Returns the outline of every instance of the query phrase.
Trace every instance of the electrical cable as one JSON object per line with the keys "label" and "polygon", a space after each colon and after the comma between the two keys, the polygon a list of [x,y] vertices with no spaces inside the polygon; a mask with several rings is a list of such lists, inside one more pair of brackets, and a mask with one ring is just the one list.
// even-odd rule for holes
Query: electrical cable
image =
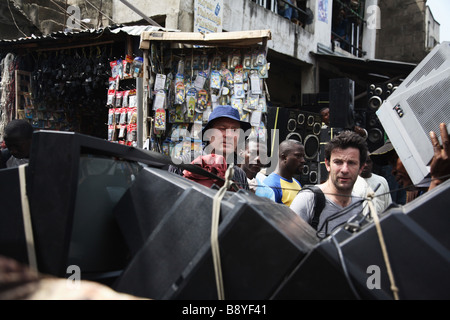
{"label": "electrical cable", "polygon": [[331,237],[332,242],[335,246],[338,253],[339,260],[346,279],[353,293],[358,300],[361,300],[361,298],[353,284],[353,283],[349,275],[345,262],[341,248],[333,234]]}
{"label": "electrical cable", "polygon": [[[87,30],[89,30],[90,29],[88,25],[84,24],[84,22],[83,21],[72,16],[71,16],[75,21],[79,23],[80,27],[82,26]],[[65,14],[67,13],[67,10],[62,7],[57,3],[53,0],[49,0],[58,7],[59,11]]]}
{"label": "electrical cable", "polygon": [[111,19],[113,18],[111,18],[105,14],[99,9],[90,2],[91,1],[85,0],[88,4],[89,4],[100,13],[112,22],[117,25],[118,23],[113,20]]}
{"label": "electrical cable", "polygon": [[18,30],[19,31],[26,37],[28,37],[19,27],[17,24],[11,9],[10,6],[10,0],[7,0],[9,10],[13,21],[15,25]]}
{"label": "electrical cable", "polygon": [[[324,223],[322,223],[321,228],[317,230],[317,231],[316,235],[320,238],[324,238],[329,235],[328,230],[328,223],[333,220],[338,218],[346,214],[354,208],[362,204],[362,203],[366,200],[363,199],[356,201],[352,204],[339,211],[332,215],[331,215],[325,219]],[[325,227],[325,236],[323,237],[319,234]],[[348,222],[344,222],[334,228],[336,228]],[[355,215],[348,219],[347,220],[347,221],[351,219],[352,219]],[[363,212],[363,210],[360,211]]]}

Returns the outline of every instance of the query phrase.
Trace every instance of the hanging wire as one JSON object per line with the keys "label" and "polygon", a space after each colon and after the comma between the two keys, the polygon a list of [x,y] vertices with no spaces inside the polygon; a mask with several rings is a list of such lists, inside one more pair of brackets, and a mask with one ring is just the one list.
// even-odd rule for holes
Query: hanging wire
{"label": "hanging wire", "polygon": [[9,10],[13,21],[15,25],[18,30],[19,31],[26,37],[28,37],[19,27],[17,24],[11,9],[10,4],[10,0],[7,0]]}
{"label": "hanging wire", "polygon": [[347,268],[344,258],[341,248],[341,247],[334,236],[331,236],[331,239],[338,253],[339,260],[346,279],[355,297],[359,300],[361,300],[361,298],[353,283],[349,274]]}
{"label": "hanging wire", "polygon": [[[387,192],[381,193],[374,196],[376,197],[374,198],[383,196],[387,194],[391,194],[395,192],[402,191],[406,191],[411,189],[412,188],[417,188],[421,187],[418,185],[412,184],[407,186],[391,190]],[[288,190],[295,191],[298,189],[293,188],[271,187],[270,187],[266,185],[254,184],[255,187],[268,188],[283,190]],[[370,198],[351,195],[346,195],[335,193],[324,193],[327,195],[331,195],[345,197],[356,197],[361,199],[361,201],[368,200]],[[449,178],[450,178],[450,174],[439,177],[426,179],[424,182],[431,182],[434,180],[445,180]],[[313,192],[312,189],[311,192]]]}
{"label": "hanging wire", "polygon": [[116,22],[111,18],[104,13],[98,8],[89,1],[88,0],[84,0],[89,4],[93,7],[93,8],[97,10],[97,12],[98,12],[104,16],[109,20],[115,24],[119,24]]}
{"label": "hanging wire", "polygon": [[[62,7],[57,3],[53,0],[49,0],[58,7],[59,11],[65,14],[67,13],[67,10]],[[80,28],[82,26],[86,29],[88,30],[89,28],[89,26],[85,24],[84,23],[84,22],[79,19],[78,19],[74,17],[73,18],[74,20],[80,24]]]}

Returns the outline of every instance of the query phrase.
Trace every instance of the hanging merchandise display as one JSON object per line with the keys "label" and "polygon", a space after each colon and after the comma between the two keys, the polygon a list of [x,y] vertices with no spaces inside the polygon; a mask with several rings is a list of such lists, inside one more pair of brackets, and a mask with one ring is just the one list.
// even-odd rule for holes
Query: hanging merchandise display
{"label": "hanging merchandise display", "polygon": [[107,94],[106,105],[108,108],[108,120],[107,124],[108,130],[108,135],[107,140],[131,146],[137,146],[137,103],[136,78],[142,77],[142,72],[143,58],[130,55],[126,55],[125,59],[116,59],[109,62],[111,72]]}
{"label": "hanging merchandise display", "polygon": [[137,139],[149,140],[145,144],[155,151],[161,152],[169,156],[178,157],[193,150],[199,150],[204,147],[201,135],[202,129],[207,122],[210,112],[219,105],[230,105],[238,110],[242,121],[251,123],[252,129],[246,135],[256,135],[259,139],[266,140],[266,133],[263,116],[267,111],[268,95],[265,84],[271,64],[267,61],[267,42],[270,38],[270,32],[265,30],[231,32],[212,34],[169,32],[144,32],[141,36],[141,49],[144,49],[143,72],[145,89],[143,117],[143,136]]}
{"label": "hanging merchandise display", "polygon": [[101,93],[108,84],[109,71],[107,67],[113,50],[111,46],[100,47],[96,46],[87,46],[85,47],[37,51],[29,54],[29,60],[34,62],[28,66],[24,65],[25,70],[15,70],[15,108],[12,118],[25,119],[29,121],[35,129],[40,129],[80,132],[98,137],[105,138],[106,134],[102,129],[106,113],[104,107],[105,96]]}

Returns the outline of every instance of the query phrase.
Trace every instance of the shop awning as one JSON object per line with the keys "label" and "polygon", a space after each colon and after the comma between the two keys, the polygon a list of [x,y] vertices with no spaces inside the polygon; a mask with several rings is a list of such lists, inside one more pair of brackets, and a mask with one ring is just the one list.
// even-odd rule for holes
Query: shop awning
{"label": "shop awning", "polygon": [[258,44],[271,39],[271,34],[270,30],[252,30],[248,31],[239,31],[229,32],[211,33],[189,32],[142,32],[141,37],[140,49],[150,49],[150,41],[161,41],[179,43],[196,45],[213,46],[246,47]]}
{"label": "shop awning", "polygon": [[417,64],[404,62],[378,59],[366,59],[353,57],[349,57],[340,55],[321,52],[316,53],[312,53],[316,58],[321,68],[327,68],[327,65],[339,69],[342,73],[355,75],[358,79],[370,81],[375,78],[382,78],[389,79],[406,77],[409,73],[413,71]]}
{"label": "shop awning", "polygon": [[101,29],[92,29],[69,31],[61,31],[55,32],[45,35],[32,35],[28,37],[24,37],[13,39],[0,39],[0,49],[5,48],[9,50],[13,47],[20,46],[30,48],[39,48],[43,47],[42,43],[44,42],[50,44],[60,41],[65,41],[65,42],[77,40],[87,40],[92,39],[97,42],[99,37],[112,36],[119,34],[127,34],[127,35],[139,37],[142,32],[170,32],[174,32],[179,30],[145,25],[139,26],[140,25],[130,26],[117,25],[113,26],[109,26]]}

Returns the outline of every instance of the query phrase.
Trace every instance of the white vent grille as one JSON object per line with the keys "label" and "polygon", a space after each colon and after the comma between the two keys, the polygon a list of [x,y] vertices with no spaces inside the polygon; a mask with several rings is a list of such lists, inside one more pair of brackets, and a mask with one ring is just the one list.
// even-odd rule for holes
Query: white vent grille
{"label": "white vent grille", "polygon": [[407,101],[419,123],[420,123],[425,133],[428,133],[433,130],[438,136],[440,132],[439,127],[439,123],[443,121],[448,121],[450,118],[450,76],[410,96]]}
{"label": "white vent grille", "polygon": [[423,76],[427,76],[429,74],[434,70],[438,70],[444,63],[446,61],[445,57],[441,51],[437,51],[423,66],[406,84],[406,88],[408,88],[411,84],[419,81]]}

